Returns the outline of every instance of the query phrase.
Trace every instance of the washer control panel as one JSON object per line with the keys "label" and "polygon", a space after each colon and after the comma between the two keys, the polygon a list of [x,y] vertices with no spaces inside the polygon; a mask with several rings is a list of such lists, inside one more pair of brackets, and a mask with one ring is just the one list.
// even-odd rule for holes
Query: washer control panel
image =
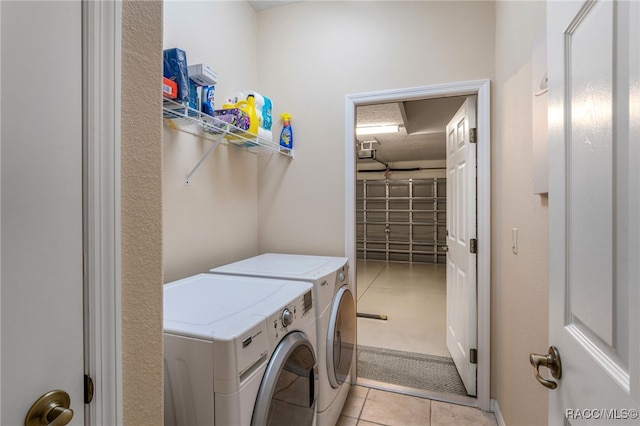
{"label": "washer control panel", "polygon": [[293,315],[291,311],[287,308],[286,308],[282,311],[281,316],[281,323],[283,327],[287,327],[292,324],[293,320]]}
{"label": "washer control panel", "polygon": [[312,290],[309,290],[292,301],[270,316],[267,321],[268,328],[270,339],[275,340],[281,338],[290,331],[300,328],[299,321],[307,321],[316,315],[312,309],[313,301]]}
{"label": "washer control panel", "polygon": [[347,262],[342,268],[337,271],[336,275],[335,286],[334,291],[338,292],[338,289],[345,285],[349,283],[349,279],[348,272],[349,266]]}

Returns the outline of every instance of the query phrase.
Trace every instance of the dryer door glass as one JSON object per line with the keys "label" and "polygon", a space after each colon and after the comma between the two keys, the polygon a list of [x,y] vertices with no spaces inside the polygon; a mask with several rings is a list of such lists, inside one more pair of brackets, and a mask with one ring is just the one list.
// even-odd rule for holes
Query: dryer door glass
{"label": "dryer door glass", "polygon": [[340,386],[346,379],[350,371],[351,365],[353,358],[355,346],[356,322],[355,303],[351,292],[346,285],[338,290],[333,300],[332,310],[330,318],[327,339],[327,365],[329,380],[333,388]]}
{"label": "dryer door glass", "polygon": [[256,401],[251,424],[252,426],[279,425],[291,425],[312,426],[315,416],[315,406],[317,391],[317,370],[316,359],[312,345],[302,332],[291,332],[280,343],[272,355],[262,380]]}

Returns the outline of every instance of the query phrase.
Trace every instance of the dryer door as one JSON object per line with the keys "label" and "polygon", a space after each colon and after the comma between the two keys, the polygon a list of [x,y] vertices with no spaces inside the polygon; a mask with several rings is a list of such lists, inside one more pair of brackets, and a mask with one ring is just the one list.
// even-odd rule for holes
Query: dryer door
{"label": "dryer door", "polygon": [[280,343],[274,352],[264,374],[257,397],[251,422],[251,426],[282,425],[293,425],[310,426],[314,423],[317,388],[316,378],[317,374],[316,357],[311,343],[302,332],[291,332]]}
{"label": "dryer door", "polygon": [[341,287],[335,295],[333,301],[327,336],[327,362],[328,376],[332,387],[336,388],[342,384],[346,379],[350,370],[355,348],[356,322],[355,303],[351,292],[346,285]]}

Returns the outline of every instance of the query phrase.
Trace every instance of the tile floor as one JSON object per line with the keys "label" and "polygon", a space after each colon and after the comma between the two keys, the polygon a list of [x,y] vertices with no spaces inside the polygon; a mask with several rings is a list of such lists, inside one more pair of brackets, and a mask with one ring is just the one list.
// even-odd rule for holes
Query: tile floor
{"label": "tile floor", "polygon": [[446,343],[446,268],[444,264],[422,264],[388,263],[383,261],[357,260],[357,293],[358,313],[383,314],[389,316],[386,321],[359,317],[357,320],[358,344],[440,356],[450,356]]}
{"label": "tile floor", "polygon": [[462,426],[497,426],[495,415],[474,408],[385,391],[354,385],[351,389],[340,417],[336,426],[373,426],[377,425],[394,426],[437,426],[441,425]]}

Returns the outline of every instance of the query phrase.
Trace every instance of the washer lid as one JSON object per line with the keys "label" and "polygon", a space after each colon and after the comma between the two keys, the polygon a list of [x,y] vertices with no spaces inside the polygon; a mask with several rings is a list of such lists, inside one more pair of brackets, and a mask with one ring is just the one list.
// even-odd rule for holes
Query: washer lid
{"label": "washer lid", "polygon": [[164,331],[206,339],[230,339],[239,332],[238,327],[246,328],[283,308],[286,305],[312,288],[311,284],[290,281],[248,277],[205,274],[200,274],[164,285]]}
{"label": "washer lid", "polygon": [[328,274],[341,268],[348,263],[348,259],[344,257],[315,256],[267,253],[212,269],[209,272],[228,274],[241,274],[254,276],[273,277],[314,281],[324,277]]}

